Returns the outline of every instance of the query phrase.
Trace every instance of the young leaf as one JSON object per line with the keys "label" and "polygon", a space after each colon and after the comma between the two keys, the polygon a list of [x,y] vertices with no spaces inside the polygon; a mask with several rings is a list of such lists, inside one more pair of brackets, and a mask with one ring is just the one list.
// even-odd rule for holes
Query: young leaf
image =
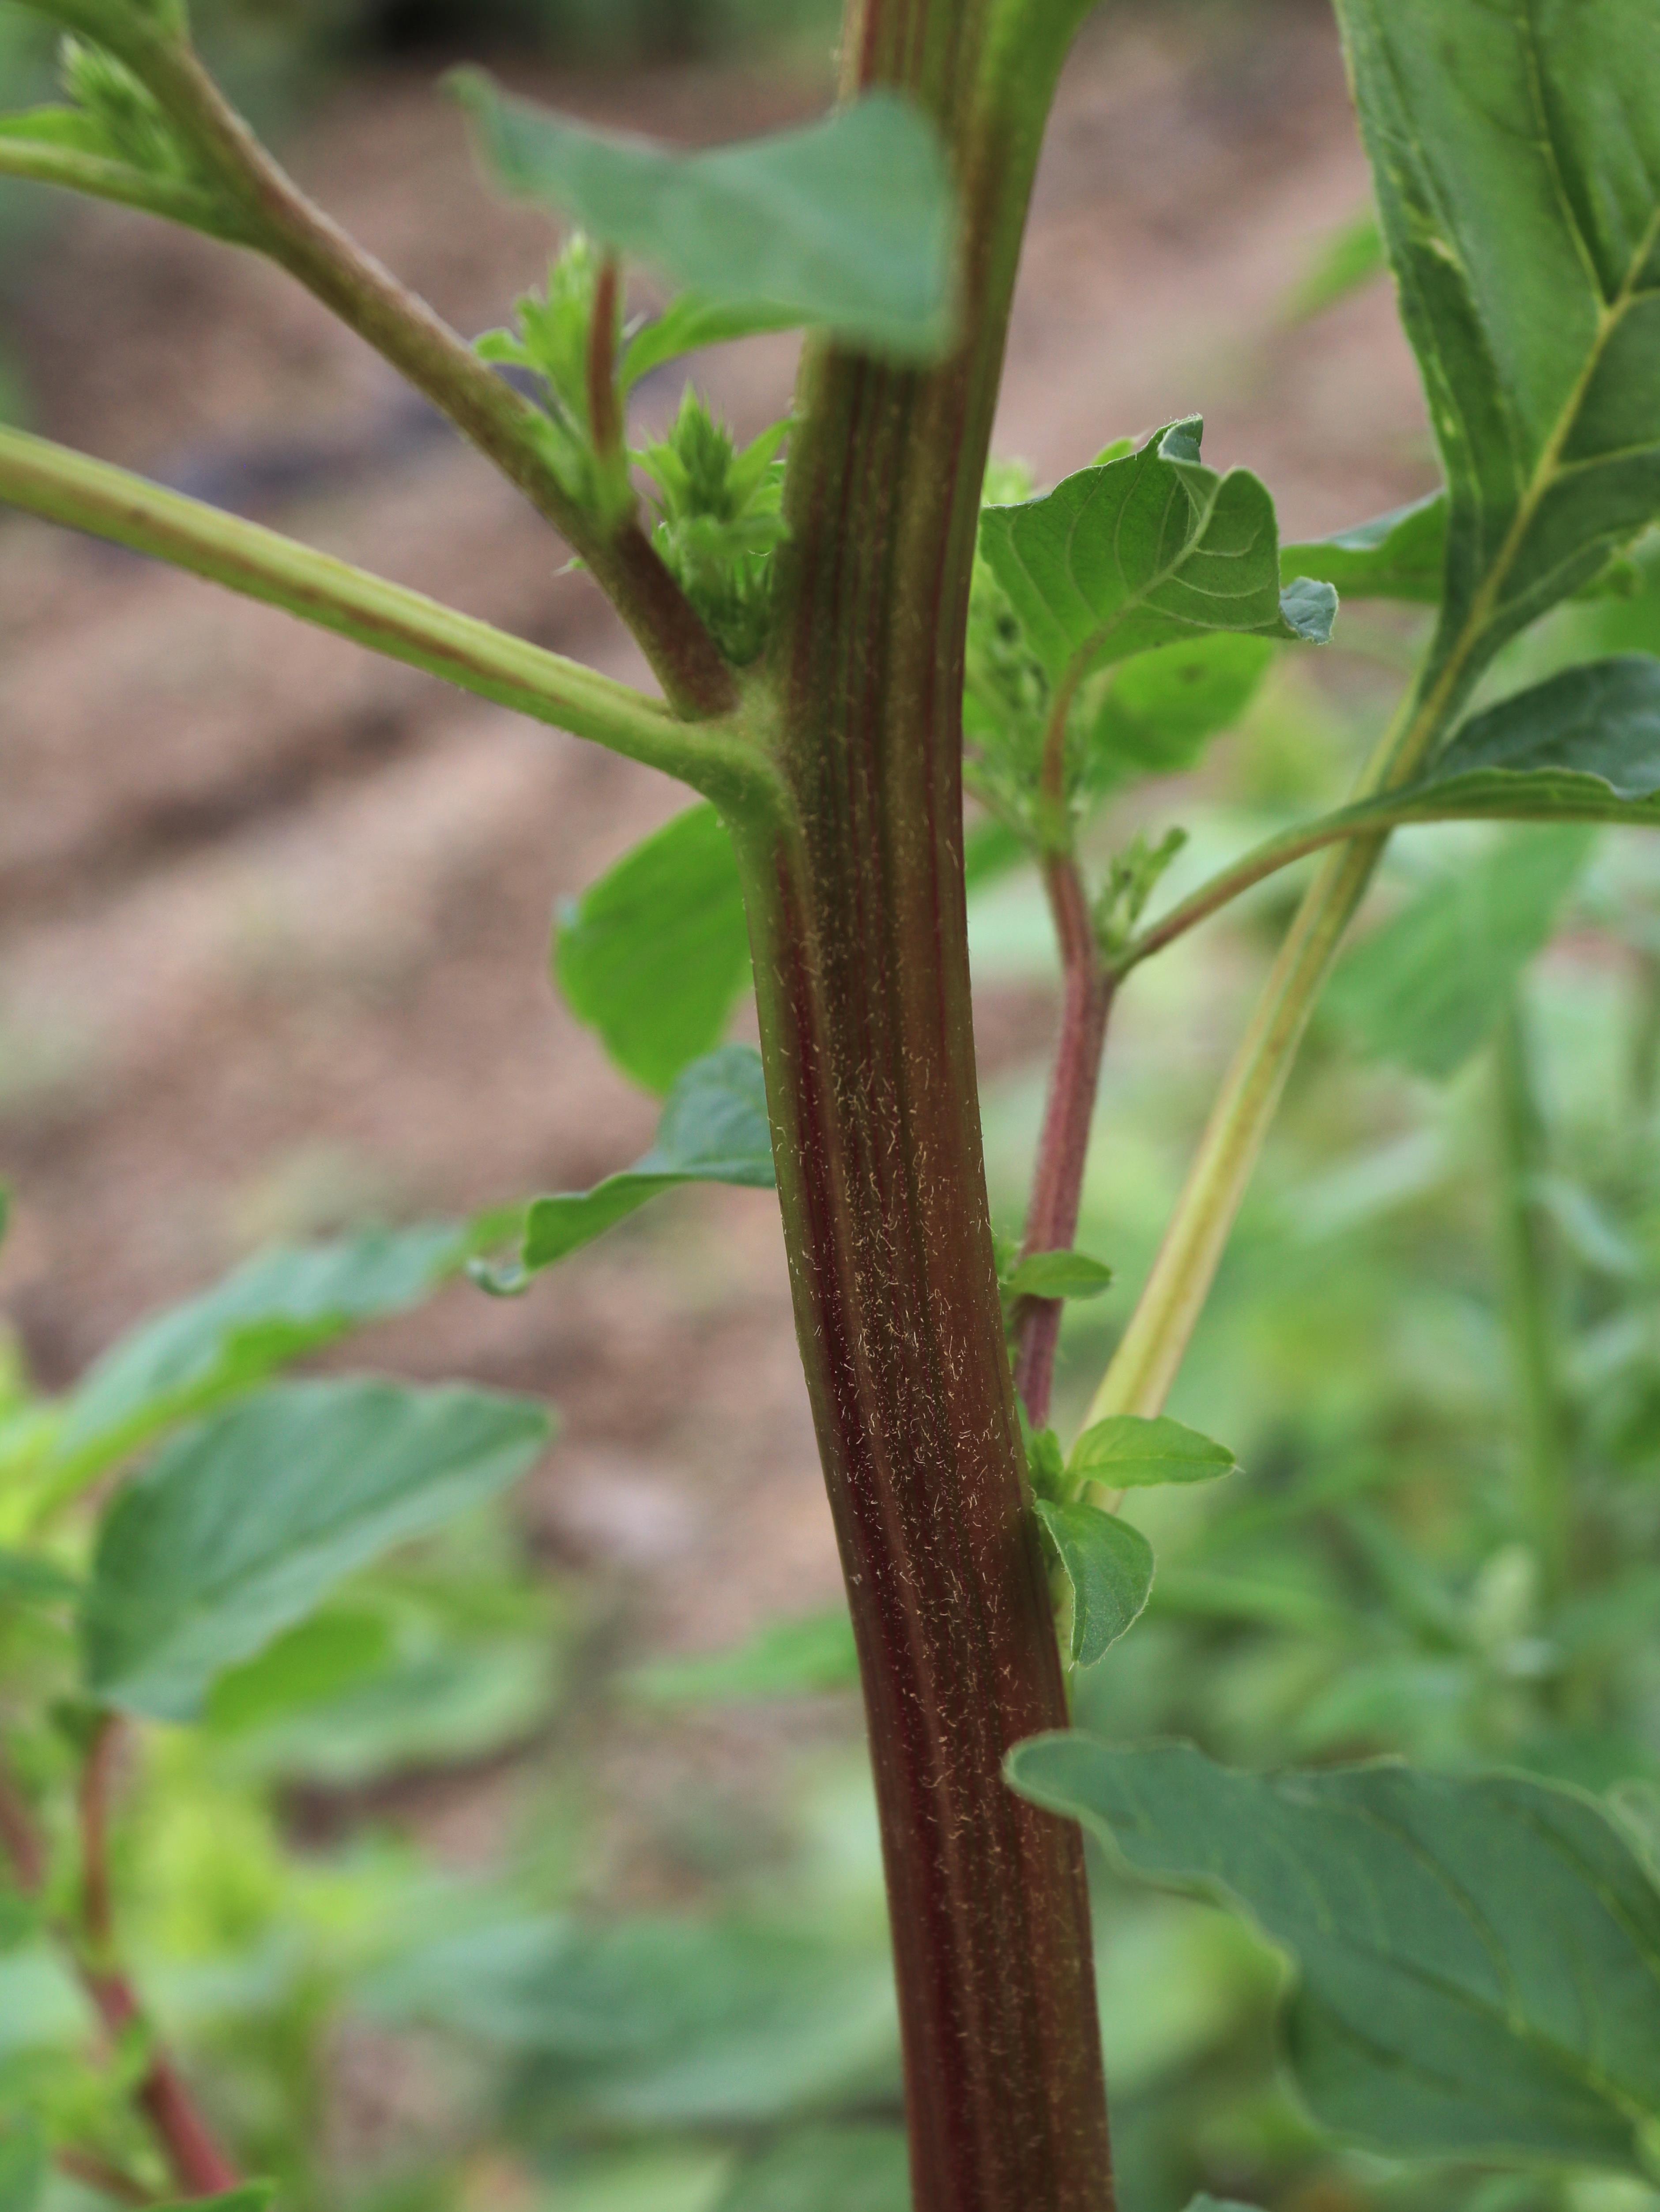
{"label": "young leaf", "polygon": [[168,1720],[194,1718],[216,1675],[264,1648],[279,1632],[307,1613],[342,1577],[392,1546],[423,1534],[519,1479],[544,1448],[553,1429],[547,1409],[531,1402],[458,1389],[414,1391],[373,1380],[276,1385],[191,1427],[122,1489],[102,1522],[82,1622],[87,1691],[100,1704]]}
{"label": "young leaf", "polygon": [[1166,1416],[1150,1419],[1125,1414],[1111,1416],[1085,1430],[1074,1444],[1067,1468],[1071,1478],[1092,1480],[1108,1488],[1120,1489],[1212,1480],[1237,1471],[1238,1462],[1231,1450]]}
{"label": "young leaf", "polygon": [[478,1278],[489,1288],[508,1292],[520,1289],[529,1274],[560,1261],[604,1233],[662,1191],[691,1181],[758,1188],[774,1188],[775,1182],[761,1061],[751,1048],[730,1045],[693,1063],[678,1079],[666,1103],[654,1145],[632,1168],[611,1176],[587,1192],[539,1198],[528,1209],[518,1267]]}
{"label": "young leaf", "polygon": [[1033,647],[1057,687],[1140,653],[1224,631],[1324,642],[1335,611],[1335,592],[1316,585],[1311,596],[1281,592],[1276,520],[1271,498],[1259,479],[1242,469],[1219,475],[1200,459],[1202,423],[1196,416],[1167,428],[1133,454],[1078,472],[1043,498],[983,510],[980,538],[982,551]]}
{"label": "young leaf", "polygon": [[906,2137],[900,2128],[860,2124],[817,2126],[788,2134],[747,2162],[712,2212],[911,2212],[912,2198]]}
{"label": "young leaf", "polygon": [[572,1012],[599,1034],[613,1061],[649,1091],[666,1092],[689,1064],[717,1047],[749,980],[749,947],[742,893],[729,837],[714,806],[701,804],[683,812],[633,850],[558,917],[554,940],[554,975]]}
{"label": "young leaf", "polygon": [[1038,1252],[1019,1261],[1006,1276],[1003,1285],[1005,1296],[1012,1299],[1029,1297],[1043,1299],[1091,1299],[1103,1295],[1113,1281],[1113,1271],[1102,1262],[1070,1249]]}
{"label": "young leaf", "polygon": [[1462,2157],[1513,2156],[1640,2170],[1633,2125],[1660,2114],[1660,1897],[1632,1849],[1591,1801],[1517,1777],[1445,1778],[1387,1765],[1265,1778],[1229,1771],[1183,1745],[1120,1751],[1080,1734],[1034,1738],[1011,1754],[1010,1779],[1024,1796],[1084,1824],[1110,1844],[1133,1874],[1241,1906],[1299,1963],[1303,1987],[1291,2021],[1298,2073],[1313,2110],[1328,2124],[1398,2154]]}
{"label": "young leaf", "polygon": [[1324,539],[1281,548],[1281,571],[1287,582],[1298,574],[1328,581],[1345,598],[1379,598],[1436,605],[1442,599],[1446,568],[1448,510],[1445,491],[1441,491]]}
{"label": "young leaf", "polygon": [[878,91],[809,126],[737,146],[683,154],[593,131],[551,112],[502,96],[484,76],[468,70],[454,80],[474,121],[487,166],[504,189],[557,209],[606,246],[637,257],[673,283],[714,306],[744,310],[751,327],[823,325],[847,341],[902,360],[936,361],[950,348],[954,329],[955,196],[943,148],[933,124],[896,94]]}
{"label": "young leaf", "polygon": [[1085,1504],[1061,1504],[1038,1498],[1033,1509],[1069,1581],[1073,1594],[1070,1651],[1075,1663],[1091,1666],[1134,1625],[1146,1605],[1154,1575],[1154,1555],[1144,1534],[1116,1515]]}
{"label": "young leaf", "polygon": [[1660,52],[1651,0],[1601,0],[1596,7],[1493,5],[1491,0],[1337,0],[1351,71],[1408,334],[1419,357],[1450,490],[1447,588],[1432,674],[1452,664],[1455,681],[1466,684],[1507,638],[1585,582],[1660,511],[1660,384],[1651,367],[1660,347]]}
{"label": "young leaf", "polygon": [[625,393],[658,368],[692,352],[748,337],[791,328],[798,319],[789,309],[710,300],[694,293],[684,293],[672,301],[661,314],[644,325],[628,340],[618,372]]}
{"label": "young leaf", "polygon": [[858,1665],[851,1621],[845,1606],[840,1605],[819,1613],[767,1624],[745,1642],[727,1650],[657,1662],[635,1670],[628,1679],[629,1687],[643,1698],[662,1703],[739,1702],[839,1690],[858,1685]]}
{"label": "young leaf", "polygon": [[1449,1078],[1479,1048],[1501,1013],[1517,978],[1554,933],[1561,907],[1590,859],[1596,831],[1575,826],[1511,832],[1488,851],[1438,881],[1346,957],[1328,988],[1329,1007],[1364,1051],[1433,1079]]}
{"label": "young leaf", "polygon": [[403,1231],[374,1230],[344,1242],[302,1248],[280,1248],[258,1255],[208,1292],[160,1316],[123,1339],[90,1370],[70,1398],[47,1478],[64,1491],[120,1460],[165,1428],[234,1391],[252,1387],[275,1369],[337,1340],[357,1326],[408,1310],[460,1270],[471,1245],[470,1233],[452,1224],[429,1224]]}

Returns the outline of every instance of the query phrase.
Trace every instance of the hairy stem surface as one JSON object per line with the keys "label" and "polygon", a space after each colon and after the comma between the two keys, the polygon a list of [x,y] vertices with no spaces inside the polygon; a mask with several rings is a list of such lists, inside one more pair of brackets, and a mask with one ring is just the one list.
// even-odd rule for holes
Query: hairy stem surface
{"label": "hairy stem surface", "polygon": [[809,349],[787,499],[783,640],[774,663],[789,816],[777,833],[740,832],[798,1328],[860,1651],[891,1907],[917,2212],[1104,2212],[1112,2188],[1079,1834],[1012,1796],[1000,1772],[1011,1745],[1067,1717],[1045,1575],[1029,1514],[985,1193],[972,1040],[963,869],[960,705],[969,578],[1010,292],[1037,148],[1066,39],[1057,13],[969,0],[871,0],[851,16],[844,48],[850,84],[899,83],[938,115],[955,150],[968,214],[964,346],[939,371],[898,371],[820,345]]}

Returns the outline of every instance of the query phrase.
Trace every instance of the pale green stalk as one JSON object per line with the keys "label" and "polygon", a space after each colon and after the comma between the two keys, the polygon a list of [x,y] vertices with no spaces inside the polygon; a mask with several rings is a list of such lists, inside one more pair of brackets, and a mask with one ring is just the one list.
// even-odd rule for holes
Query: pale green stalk
{"label": "pale green stalk", "polygon": [[690,726],[645,695],[570,660],[277,533],[27,433],[0,428],[0,501],[167,562],[431,673],[466,690],[674,775],[733,811],[766,810],[774,780],[757,748],[729,724]]}

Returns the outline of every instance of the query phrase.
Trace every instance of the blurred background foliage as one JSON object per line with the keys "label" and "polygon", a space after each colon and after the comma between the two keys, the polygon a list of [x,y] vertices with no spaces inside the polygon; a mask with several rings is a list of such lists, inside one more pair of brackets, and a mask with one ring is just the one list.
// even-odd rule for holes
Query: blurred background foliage
{"label": "blurred background foliage", "polygon": [[[131,1961],[218,2121],[297,2212],[903,2212],[899,2093],[879,1856],[841,1616],[781,1620],[739,1651],[641,1670],[602,1592],[541,1560],[510,1510],[497,1508],[353,1578],[313,1620],[222,1681],[199,1727],[150,1729],[125,1771],[115,1871]],[[1518,1765],[1602,1794],[1643,1841],[1660,1832],[1660,842],[1610,833],[1566,857],[1554,833],[1433,830],[1396,839],[1378,900],[1385,922],[1341,976],[1310,1040],[1172,1410],[1236,1449],[1245,1472],[1223,1484],[1133,1500],[1160,1563],[1148,1615],[1076,1688],[1079,1722],[1118,1741],[1177,1735],[1250,1766],[1402,1753],[1438,1766]],[[1397,2165],[1324,2139],[1302,2112],[1274,2043],[1283,1964],[1237,1919],[1128,1886],[1098,1862],[1098,1943],[1122,2201],[1135,2212],[1177,2212],[1196,2188],[1285,2211],[1639,2212],[1652,2192],[1600,2176]],[[1110,1048],[1079,1243],[1134,1282],[1149,1262],[1209,1097],[1208,1036],[1235,1025],[1299,886],[1291,877],[1136,975]],[[1193,787],[1144,786],[1116,800],[1096,832],[1102,854],[1179,821],[1191,839],[1167,886],[1177,896],[1221,858],[1343,793],[1383,723],[1415,641],[1414,617],[1353,610],[1319,670],[1286,656]],[[618,1894],[595,1751],[614,1729],[722,1727],[793,1699],[764,1800],[690,1792],[666,1843],[672,1894]],[[0,2106],[36,2109],[148,2181],[119,2072],[88,2067],[88,2025],[73,1984],[0,1893]],[[502,0],[490,33],[606,62],[711,52],[753,30],[823,39],[826,9],[733,0]],[[277,104],[302,72],[409,43],[479,42],[480,10],[431,5],[257,7],[201,9],[226,65]],[[1403,1021],[1378,946],[1398,915],[1395,957],[1450,972],[1475,925],[1446,887],[1474,881],[1498,851],[1503,876],[1555,872],[1543,957],[1463,1006]],[[0,1668],[7,1746],[24,1782],[56,1802],[70,1790],[76,1722],[62,1594],[0,1590]],[[1495,691],[1596,653],[1660,649],[1660,572],[1651,564],[1621,594],[1571,608],[1505,656]],[[420,1841],[422,1778],[453,1771],[514,1783],[507,1843],[470,1875]],[[1046,984],[1055,968],[1039,885],[1015,874],[976,896],[970,918],[978,982]],[[987,1139],[1000,1225],[1018,1229],[1044,1079],[1036,1060],[987,1084]],[[1088,1400],[1122,1309],[1069,1310],[1059,1402],[1063,1429]],[[5,105],[49,81],[50,56],[18,11],[0,9]],[[43,1413],[17,1355],[0,1378],[0,1418],[15,1438]],[[86,2212],[109,2198],[61,2173],[46,2188],[51,2212]],[[2,205],[14,262],[46,216]]]}

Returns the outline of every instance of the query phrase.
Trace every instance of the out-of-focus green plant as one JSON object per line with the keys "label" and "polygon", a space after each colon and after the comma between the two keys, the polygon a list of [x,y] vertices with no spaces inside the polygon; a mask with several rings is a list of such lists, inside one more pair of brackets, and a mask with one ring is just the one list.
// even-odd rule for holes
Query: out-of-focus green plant
{"label": "out-of-focus green plant", "polygon": [[[180,0],[28,0],[88,43],[66,103],[0,124],[0,171],[121,201],[268,256],[387,356],[562,533],[630,623],[659,699],[141,480],[16,432],[0,433],[0,497],[202,574],[679,778],[702,799],[562,918],[555,969],[621,1065],[666,1097],[653,1146],[587,1192],[560,1192],[465,1231],[417,1230],[257,1261],[195,1305],[152,1323],[55,1405],[16,1393],[0,1439],[17,1623],[5,1923],[46,2005],[5,2087],[8,2189],[27,2209],[49,2160],[107,2198],[151,2199],[168,2185],[240,2205],[255,2160],[296,2195],[351,2193],[316,2154],[321,2024],[333,2007],[471,2046],[479,2096],[446,2138],[457,2162],[478,2142],[514,2144],[565,2203],[692,2212],[1102,2212],[1114,2199],[1082,1829],[1123,1883],[1197,1895],[1227,1909],[1201,1925],[1136,1887],[1103,1913],[1124,2165],[1152,2203],[1244,2186],[1287,2205],[1495,2204],[1647,2191],[1660,2129],[1660,1869],[1653,1857],[1652,1449],[1657,1017],[1648,906],[1660,818],[1660,685],[1649,534],[1660,514],[1660,69],[1648,1],[1338,0],[1382,227],[1426,382],[1442,489],[1328,541],[1284,547],[1266,487],[1214,469],[1196,416],[1116,441],[1053,489],[988,467],[988,445],[1028,187],[1078,0],[903,1],[848,12],[848,64],[860,87],[830,118],[771,139],[688,154],[594,133],[469,77],[459,88],[503,189],[558,210],[578,230],[515,329],[470,348],[318,215],[228,108],[191,43]],[[276,1371],[466,1267],[484,1288],[520,1293],[662,1189],[709,1181],[777,1188],[800,1346],[847,1571],[848,1625],[779,1627],[702,1671],[647,1670],[635,1693],[658,1700],[816,1687],[857,1659],[873,1752],[889,1914],[848,1881],[804,1885],[789,1905],[759,1875],[693,1914],[575,1916],[566,1899],[475,1895],[422,1940],[307,1966],[245,2031],[285,2053],[276,2118],[230,2037],[211,2107],[160,2027],[191,1923],[139,1914],[191,1868],[218,1955],[265,1936],[289,1879],[259,1787],[285,1765],[342,1776],[528,1725],[544,1692],[523,1637],[536,1602],[498,1563],[480,1585],[455,1565],[375,1566],[459,1512],[482,1513],[538,1455],[540,1409],[475,1392]],[[1105,1301],[1112,1269],[1078,1244],[1109,1017],[1161,987],[1213,1017],[1228,976],[1196,963],[1201,926],[1249,898],[1280,939],[1104,1381],[1052,1421],[1061,1317]],[[994,1236],[976,1109],[964,893],[1025,866],[1061,955],[1061,1035],[1018,1239]],[[1404,693],[1344,804],[1274,729],[1307,649],[1329,640],[1340,591],[1402,604],[1421,633]],[[629,393],[643,362],[796,326],[810,333],[795,414],[741,454],[696,398],[640,459],[629,444]],[[1542,1024],[1529,970],[1566,916],[1613,944],[1636,985],[1625,1066],[1577,1091],[1580,1063]],[[1117,1135],[1101,1242],[1121,1264],[1158,1189],[1188,1091],[1150,1052]],[[1241,755],[1274,817],[1243,839],[1156,781],[1243,721]],[[1395,833],[1456,823],[1438,874],[1339,963]],[[1303,1185],[1262,1193],[1222,1273],[1253,1173],[1329,979],[1314,1062],[1291,1097]],[[177,1744],[147,1824],[118,1819],[122,1746]],[[670,289],[659,320],[629,315],[626,260]],[[1608,830],[1644,842],[1627,877],[1588,872]],[[721,1042],[753,977],[762,1050]],[[1288,927],[1276,885],[1320,855]],[[1416,1264],[1395,1239],[1398,1211],[1423,1207]],[[496,373],[503,357],[539,380],[533,400]],[[1401,1749],[1411,1763],[1295,1765]]]}

